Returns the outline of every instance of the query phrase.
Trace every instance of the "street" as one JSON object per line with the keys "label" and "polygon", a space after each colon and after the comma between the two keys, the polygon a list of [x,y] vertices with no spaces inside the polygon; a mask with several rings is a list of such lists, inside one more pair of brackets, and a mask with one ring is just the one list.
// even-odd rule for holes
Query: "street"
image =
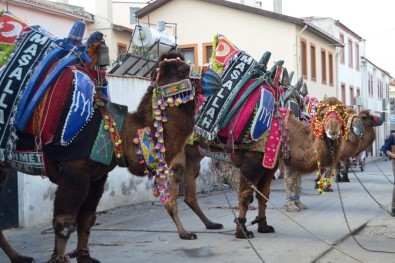
{"label": "street", "polygon": [[[203,210],[211,220],[224,225],[224,230],[207,230],[199,219],[179,197],[179,216],[186,229],[197,233],[198,240],[181,240],[178,236],[175,225],[160,202],[148,203],[119,208],[99,213],[96,223],[91,232],[90,247],[91,255],[103,263],[150,262],[245,262],[297,262],[395,262],[395,217],[391,217],[386,210],[390,210],[393,182],[391,162],[381,159],[367,160],[364,173],[358,169],[349,173],[350,183],[333,183],[333,191],[320,196],[314,188],[315,174],[310,174],[303,177],[301,200],[309,208],[300,212],[289,213],[283,208],[285,201],[284,187],[281,179],[273,180],[270,201],[267,206],[267,216],[268,224],[273,226],[277,232],[269,234],[257,233],[257,225],[249,226],[249,230],[254,232],[255,238],[248,240],[235,239],[235,227],[234,219],[238,214],[237,210],[229,208],[237,206],[237,194],[234,190],[216,191],[198,195],[198,199]],[[48,224],[32,228],[6,230],[4,234],[18,251],[35,258],[37,262],[46,262],[52,253],[53,235],[50,222]],[[76,233],[70,237],[68,251],[72,251],[76,244]],[[247,215],[247,222],[251,222],[257,214],[257,210],[251,210]],[[0,262],[8,262],[4,254],[0,251]]]}

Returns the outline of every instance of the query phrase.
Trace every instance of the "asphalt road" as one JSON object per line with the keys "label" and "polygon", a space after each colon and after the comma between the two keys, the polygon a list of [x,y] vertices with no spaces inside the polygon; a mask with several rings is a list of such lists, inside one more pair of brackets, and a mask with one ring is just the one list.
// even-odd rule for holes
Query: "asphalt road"
{"label": "asphalt road", "polygon": [[[98,214],[97,223],[92,230],[90,244],[91,255],[103,262],[119,263],[140,262],[144,263],[155,262],[189,263],[200,262],[290,262],[294,263],[315,262],[395,262],[395,218],[389,215],[393,184],[391,161],[377,160],[368,160],[364,173],[357,169],[349,175],[351,183],[334,183],[334,191],[320,196],[314,189],[314,173],[303,177],[301,200],[309,208],[300,212],[289,213],[284,210],[285,195],[282,179],[274,180],[267,210],[268,223],[274,227],[277,232],[269,234],[258,233],[256,224],[248,228],[255,233],[255,238],[248,240],[235,239],[235,228],[234,217],[239,212],[231,207],[237,206],[237,194],[233,189],[202,194],[198,196],[202,209],[210,219],[225,226],[222,230],[207,230],[195,214],[179,199],[179,210],[180,218],[186,229],[197,233],[198,240],[181,240],[178,236],[175,226],[160,202],[147,203],[114,209]],[[49,224],[27,229],[14,229],[5,231],[5,235],[23,254],[33,256],[37,262],[46,262],[52,253],[53,233]],[[76,244],[76,235],[72,234],[67,251],[72,251]],[[248,212],[247,221],[252,221],[258,213],[255,209]],[[0,251],[0,262],[9,262],[4,254]]]}

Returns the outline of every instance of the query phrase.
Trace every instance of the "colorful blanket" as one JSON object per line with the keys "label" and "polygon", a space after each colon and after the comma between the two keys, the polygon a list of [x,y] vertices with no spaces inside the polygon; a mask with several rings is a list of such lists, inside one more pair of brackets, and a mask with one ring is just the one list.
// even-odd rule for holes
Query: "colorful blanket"
{"label": "colorful blanket", "polygon": [[[22,92],[29,80],[32,72],[39,61],[54,47],[52,38],[44,33],[31,28],[26,28],[26,31],[23,32],[17,42],[15,50],[8,62],[2,69],[0,73],[0,97],[2,98],[2,102],[0,106],[0,116],[3,118],[0,122],[0,160],[4,160],[4,151],[11,152],[14,146],[16,138],[11,130],[13,127],[13,119],[15,115],[16,106]],[[24,60],[24,64],[20,62]]]}
{"label": "colorful blanket", "polygon": [[[113,142],[110,135],[108,131],[104,129],[105,122],[102,120],[98,133],[90,154],[90,159],[103,164],[108,165],[110,164],[113,156],[114,152]],[[119,105],[114,103],[108,102],[106,106],[109,113],[115,121],[117,129],[118,129],[119,133],[122,129],[125,117],[128,109],[127,106]]]}
{"label": "colorful blanket", "polygon": [[238,93],[243,87],[240,83],[243,83],[243,77],[252,70],[257,62],[249,55],[246,52],[240,51],[229,63],[220,75],[223,83],[223,85],[219,92],[214,96],[211,96],[202,106],[196,119],[195,133],[209,140],[213,140],[216,137],[219,130],[220,121],[227,112]]}

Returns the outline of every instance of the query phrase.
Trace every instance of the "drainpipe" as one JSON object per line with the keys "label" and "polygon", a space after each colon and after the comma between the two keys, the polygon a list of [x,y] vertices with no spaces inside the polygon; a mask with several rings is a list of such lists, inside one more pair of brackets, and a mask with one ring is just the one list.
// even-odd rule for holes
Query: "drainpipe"
{"label": "drainpipe", "polygon": [[306,24],[300,32],[296,34],[295,41],[295,64],[296,62],[295,69],[296,73],[295,75],[298,79],[300,75],[299,76],[299,71],[298,54],[298,37],[307,29],[308,25]]}

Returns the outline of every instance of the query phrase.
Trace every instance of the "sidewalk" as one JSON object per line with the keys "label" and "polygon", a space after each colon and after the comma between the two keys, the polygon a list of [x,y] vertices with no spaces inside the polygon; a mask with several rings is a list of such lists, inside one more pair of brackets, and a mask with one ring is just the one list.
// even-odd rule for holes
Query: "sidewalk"
{"label": "sidewalk", "polygon": [[[349,175],[350,183],[333,184],[334,191],[320,196],[314,189],[315,176],[311,174],[303,177],[301,200],[309,208],[300,212],[290,213],[284,211],[285,194],[282,180],[274,180],[267,210],[268,223],[274,227],[277,232],[269,234],[258,233],[256,225],[248,227],[254,232],[255,238],[248,240],[235,239],[234,211],[237,217],[238,212],[229,208],[228,198],[232,207],[237,206],[237,194],[234,190],[218,191],[199,195],[198,199],[203,210],[210,219],[224,225],[223,230],[207,230],[196,215],[179,199],[179,215],[185,229],[197,232],[198,240],[181,240],[178,236],[175,225],[160,202],[147,203],[114,209],[98,214],[97,223],[92,230],[90,242],[91,255],[103,263],[156,262],[186,262],[190,263],[199,262],[272,262],[277,263],[290,262],[294,263],[315,262],[395,262],[395,220],[375,202],[382,204],[388,211],[391,199],[393,185],[387,180],[392,178],[391,162],[379,159],[367,161],[365,172],[355,172],[374,199],[365,191],[352,172]],[[47,262],[52,252],[53,234],[49,224],[29,229],[18,229],[8,230],[4,233],[21,253],[35,257],[36,262]],[[73,250],[77,244],[73,233],[67,251]],[[257,214],[257,210],[251,210],[247,216],[247,222],[251,222]],[[355,238],[359,244],[352,238],[346,222],[349,224],[351,231],[356,231]],[[0,252],[0,262],[7,262],[4,253]],[[336,245],[340,252],[332,248],[329,244]],[[385,252],[372,252],[368,250],[379,250]],[[345,215],[341,212],[343,203]]]}

